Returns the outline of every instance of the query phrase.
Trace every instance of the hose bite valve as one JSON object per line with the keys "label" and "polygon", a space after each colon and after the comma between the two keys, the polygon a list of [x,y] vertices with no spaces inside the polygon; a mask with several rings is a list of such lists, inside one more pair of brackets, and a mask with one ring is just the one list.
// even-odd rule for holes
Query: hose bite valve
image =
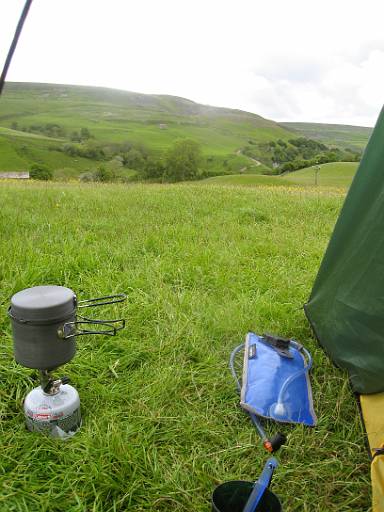
{"label": "hose bite valve", "polygon": [[270,439],[266,439],[263,441],[263,445],[266,450],[270,453],[273,453],[277,451],[281,448],[281,446],[285,444],[287,439],[285,435],[283,433],[279,432]]}

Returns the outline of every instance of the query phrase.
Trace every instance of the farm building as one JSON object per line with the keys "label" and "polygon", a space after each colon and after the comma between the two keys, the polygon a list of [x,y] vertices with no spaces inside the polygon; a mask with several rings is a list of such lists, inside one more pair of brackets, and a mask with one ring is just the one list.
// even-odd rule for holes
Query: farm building
{"label": "farm building", "polygon": [[29,179],[30,176],[28,171],[25,171],[21,172],[0,172],[0,179]]}

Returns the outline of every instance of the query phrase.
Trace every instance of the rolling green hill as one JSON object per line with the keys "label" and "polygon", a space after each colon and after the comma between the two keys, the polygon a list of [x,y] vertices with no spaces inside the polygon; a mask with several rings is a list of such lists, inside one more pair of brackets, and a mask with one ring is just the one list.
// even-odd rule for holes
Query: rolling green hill
{"label": "rolling green hill", "polygon": [[[250,186],[293,186],[298,185],[315,186],[315,167],[309,167],[298,171],[287,173],[277,176],[249,175],[234,175],[218,176],[206,179],[202,183],[206,184],[219,185]],[[338,162],[334,163],[329,163],[321,165],[317,177],[317,186],[324,187],[338,187],[345,188],[349,187],[357,169],[358,163],[348,162]]]}
{"label": "rolling green hill", "polygon": [[[278,139],[287,140],[292,134],[274,122],[243,111],[201,105],[187,99],[162,95],[148,95],[103,88],[47,84],[21,83],[8,83],[0,100],[0,170],[24,170],[33,162],[46,163],[53,168],[71,167],[80,171],[94,165],[87,159],[71,158],[57,150],[58,146],[64,144],[72,132],[86,127],[93,136],[93,143],[124,143],[143,144],[152,152],[164,151],[178,138],[192,138],[201,144],[207,167],[213,171],[222,170],[225,165],[229,173],[246,168],[247,172],[260,172],[256,163],[237,151],[250,139],[260,142]],[[43,126],[49,124],[57,124],[65,136],[51,138],[28,133],[31,126]]]}
{"label": "rolling green hill", "polygon": [[278,176],[269,176],[249,174],[250,175],[233,174],[235,175],[227,175],[211,177],[204,180],[200,183],[212,185],[223,185],[246,186],[294,186],[293,180],[287,180]]}
{"label": "rolling green hill", "polygon": [[[317,177],[317,184],[320,186],[331,187],[329,186],[340,187],[349,187],[357,169],[359,163],[349,162],[336,162],[334,163],[329,163],[321,165]],[[315,167],[310,167],[290,173],[283,174],[283,179],[296,184],[309,185],[315,185]]]}
{"label": "rolling green hill", "polygon": [[344,148],[360,149],[364,149],[372,132],[372,128],[346,125],[313,123],[303,123],[283,122],[279,124],[285,128],[291,130],[298,135],[305,136],[309,138],[318,140],[329,145],[333,145]]}

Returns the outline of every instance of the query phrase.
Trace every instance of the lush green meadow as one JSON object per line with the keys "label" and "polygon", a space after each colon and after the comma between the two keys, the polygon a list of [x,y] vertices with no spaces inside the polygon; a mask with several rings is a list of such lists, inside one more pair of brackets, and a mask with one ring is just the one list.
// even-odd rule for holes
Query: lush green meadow
{"label": "lush green meadow", "polygon": [[55,142],[47,137],[20,132],[14,130],[0,129],[0,171],[28,171],[33,163],[43,163],[47,165],[56,172],[66,168],[74,169],[77,178],[81,171],[94,167],[96,164],[88,159],[78,157],[74,158],[67,155],[65,153],[54,150]]}
{"label": "lush green meadow", "polygon": [[[314,358],[312,381],[318,424],[314,429],[299,427],[281,427],[288,435],[288,442],[278,455],[281,465],[274,478],[273,488],[283,501],[284,511],[327,512],[367,511],[370,506],[369,464],[358,409],[344,373],[334,367],[316,343],[302,311],[344,197],[341,192],[305,187],[228,187],[209,185],[99,185],[19,183],[2,182],[0,188],[0,267],[1,391],[0,418],[0,510],[10,512],[95,512],[146,511],[205,512],[210,510],[210,496],[215,486],[228,479],[255,479],[268,458],[249,419],[239,408],[235,386],[228,370],[228,355],[250,330],[260,333],[267,331],[296,338],[312,351]],[[24,288],[42,284],[60,284],[74,289],[80,299],[122,291],[128,294],[127,304],[104,311],[106,316],[121,315],[127,317],[127,328],[116,338],[79,337],[77,355],[60,373],[70,375],[81,396],[84,423],[79,433],[66,443],[27,432],[23,426],[22,399],[35,383],[33,372],[19,366],[13,361],[11,328],[6,313],[12,294]]]}
{"label": "lush green meadow", "polygon": [[[333,163],[322,164],[317,174],[317,186],[334,187],[349,187],[356,172],[359,163],[349,162],[335,162]],[[304,185],[314,185],[316,181],[316,167],[310,167],[291,173],[283,174],[283,178],[294,183]]]}
{"label": "lush green meadow", "polygon": [[223,185],[244,186],[248,187],[255,186],[283,186],[285,187],[294,185],[293,180],[286,180],[278,176],[255,175],[253,174],[247,175],[237,174],[232,175],[218,176],[208,178],[202,181],[202,184],[219,185]]}
{"label": "lush green meadow", "polygon": [[[247,186],[261,186],[265,185],[272,186],[293,186],[297,185],[306,186],[315,186],[316,180],[315,166],[277,176],[253,175],[255,174],[245,175],[238,174],[223,176],[217,176],[204,180],[204,184],[226,185]],[[317,186],[323,188],[349,188],[358,167],[358,163],[350,162],[336,162],[332,163],[322,164],[317,174]]]}

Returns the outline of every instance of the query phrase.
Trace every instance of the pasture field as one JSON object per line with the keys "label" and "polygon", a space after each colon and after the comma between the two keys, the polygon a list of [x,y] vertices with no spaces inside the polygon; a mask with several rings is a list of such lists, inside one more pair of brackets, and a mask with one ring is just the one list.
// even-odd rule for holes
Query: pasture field
{"label": "pasture field", "polygon": [[[20,132],[14,130],[0,129],[0,172],[5,171],[28,171],[32,163],[43,163],[56,171],[67,168],[75,169],[77,178],[80,173],[96,166],[101,163],[79,157],[73,158],[60,151],[54,149],[55,142],[47,137]],[[10,133],[15,131],[15,134]]]}
{"label": "pasture field", "polygon": [[[349,187],[356,172],[359,163],[349,162],[336,162],[334,163],[321,164],[317,177],[317,185],[323,187]],[[315,167],[311,167],[303,169],[290,173],[283,174],[283,179],[290,181],[297,184],[306,185],[314,185],[315,181]]]}
{"label": "pasture field", "polygon": [[250,175],[235,174],[233,175],[217,176],[208,178],[202,181],[202,184],[219,185],[230,185],[251,187],[252,186],[283,186],[285,187],[294,186],[293,180],[286,180],[278,176],[254,175],[250,174]]}
{"label": "pasture field", "polygon": [[[281,498],[285,512],[350,512],[370,510],[369,465],[358,408],[344,373],[333,366],[314,339],[302,311],[344,198],[343,192],[307,187],[227,187],[197,184],[169,185],[104,185],[2,182],[0,188],[0,276],[0,327],[1,333],[0,378],[0,510],[6,512],[166,512],[205,512],[210,510],[210,497],[215,485],[230,479],[255,480],[268,458],[249,419],[239,408],[235,386],[228,369],[228,356],[249,330],[273,332],[300,340],[314,355],[312,385],[318,424],[315,428],[280,426],[288,435],[288,442],[278,455],[281,465],[273,480],[273,489]],[[77,356],[56,375],[68,374],[81,395],[84,426],[70,441],[62,442],[25,431],[22,410],[23,397],[36,383],[33,372],[14,363],[11,331],[7,313],[10,297],[20,289],[41,284],[60,284],[74,289],[80,299],[124,291],[129,299],[122,307],[96,311],[98,315],[127,317],[127,328],[116,338],[79,337]],[[268,429],[275,434],[276,425]]]}
{"label": "pasture field", "polygon": [[[315,186],[315,167],[307,168],[277,176],[251,175],[242,175],[238,174],[212,177],[203,181],[204,184],[226,185],[251,186],[261,186],[265,185],[272,186],[293,186],[297,185],[306,186]],[[349,188],[358,167],[358,163],[346,162],[336,162],[321,165],[317,177],[317,186],[321,188]]]}

